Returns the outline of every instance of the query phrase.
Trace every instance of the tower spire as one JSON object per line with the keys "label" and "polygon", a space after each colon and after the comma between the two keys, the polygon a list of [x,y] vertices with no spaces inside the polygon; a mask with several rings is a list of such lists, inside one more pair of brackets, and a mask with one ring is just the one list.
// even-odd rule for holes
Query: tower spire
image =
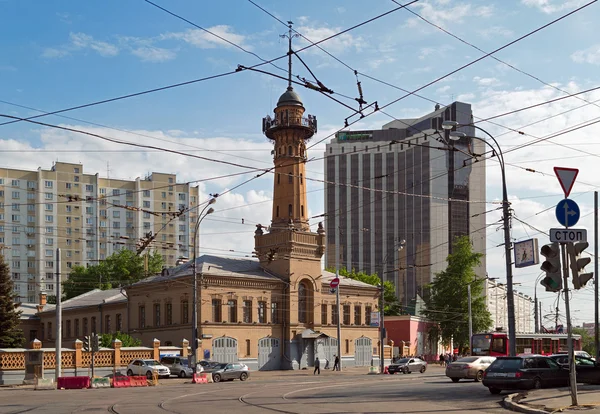
{"label": "tower spire", "polygon": [[292,29],[293,22],[288,20],[288,33],[280,35],[281,38],[288,38],[288,90],[292,88],[292,57],[293,53],[292,48],[292,38],[301,36],[298,34],[293,34],[293,27]]}

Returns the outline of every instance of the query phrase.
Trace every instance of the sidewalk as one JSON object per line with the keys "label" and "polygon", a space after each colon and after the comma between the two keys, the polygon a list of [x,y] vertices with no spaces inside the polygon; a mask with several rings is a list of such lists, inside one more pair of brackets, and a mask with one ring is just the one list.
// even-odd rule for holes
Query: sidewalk
{"label": "sidewalk", "polygon": [[[251,377],[258,378],[263,378],[286,377],[291,376],[295,377],[302,376],[313,376],[313,369],[312,367],[308,369],[296,370],[259,371],[251,371]],[[345,368],[341,371],[334,371],[331,369],[321,369],[321,375],[335,375],[339,376],[369,374],[369,366],[363,367],[349,367]],[[438,365],[428,365],[426,371],[430,373],[433,372],[441,374],[445,374],[445,368]]]}
{"label": "sidewalk", "polygon": [[575,410],[584,410],[588,413],[600,413],[600,386],[596,385],[578,385],[578,407],[571,407],[571,397],[569,388],[557,388],[551,389],[533,390],[510,395],[505,398],[505,407],[512,410],[531,414],[538,413],[548,413]]}

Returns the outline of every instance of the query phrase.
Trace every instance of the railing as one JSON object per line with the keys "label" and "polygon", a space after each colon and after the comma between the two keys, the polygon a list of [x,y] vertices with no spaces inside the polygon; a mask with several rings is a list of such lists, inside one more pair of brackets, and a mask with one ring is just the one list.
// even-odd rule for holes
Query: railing
{"label": "railing", "polygon": [[317,133],[317,120],[316,116],[308,115],[308,117],[289,117],[285,119],[273,118],[269,116],[263,118],[263,134],[270,130],[281,127],[299,126],[306,127],[311,129],[313,133]]}

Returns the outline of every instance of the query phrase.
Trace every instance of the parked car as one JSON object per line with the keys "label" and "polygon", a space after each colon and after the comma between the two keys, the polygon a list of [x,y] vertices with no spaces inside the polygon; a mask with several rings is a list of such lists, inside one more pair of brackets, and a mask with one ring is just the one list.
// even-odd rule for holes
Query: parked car
{"label": "parked car", "polygon": [[447,365],[445,373],[453,382],[457,382],[461,379],[473,379],[477,382],[483,379],[484,372],[496,358],[487,356],[472,356],[470,357],[464,357]]}
{"label": "parked car", "polygon": [[130,376],[135,376],[133,375],[141,376],[145,375],[148,379],[152,379],[154,372],[161,378],[170,378],[170,369],[160,364],[158,361],[149,359],[136,359],[130,363],[127,367],[127,375]]}
{"label": "parked car", "polygon": [[220,364],[219,362],[206,360],[203,360],[198,362],[198,365],[202,366],[205,369],[216,366],[216,365]]}
{"label": "parked car", "polygon": [[189,362],[187,358],[179,356],[166,356],[160,359],[160,363],[169,369],[171,374],[179,376],[180,378],[191,377],[194,373],[192,368],[189,366]]}
{"label": "parked car", "polygon": [[[589,358],[575,354],[576,374],[577,382],[592,384],[600,384],[600,364],[590,358]],[[560,365],[568,369],[568,354],[557,354],[549,356]]]}
{"label": "parked car", "polygon": [[544,387],[558,387],[568,385],[568,371],[551,358],[544,356],[518,357],[499,357],[484,371],[483,385],[487,387],[492,394],[498,394],[505,389],[538,389]]}
{"label": "parked car", "polygon": [[240,363],[218,363],[209,366],[205,370],[206,373],[212,374],[213,381],[216,383],[225,380],[231,380],[238,379],[244,382],[249,376],[249,371],[248,367],[244,364]]}
{"label": "parked car", "polygon": [[401,372],[405,374],[414,372],[418,372],[425,373],[427,366],[427,362],[418,358],[402,358],[388,366],[388,370],[389,374],[394,374],[398,372]]}

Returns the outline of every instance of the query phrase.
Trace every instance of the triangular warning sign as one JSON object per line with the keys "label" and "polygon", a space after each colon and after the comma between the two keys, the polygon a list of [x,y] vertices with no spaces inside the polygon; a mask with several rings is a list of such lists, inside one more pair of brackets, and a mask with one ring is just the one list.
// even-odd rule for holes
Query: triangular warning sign
{"label": "triangular warning sign", "polygon": [[557,177],[565,195],[565,198],[568,198],[577,176],[579,171],[578,169],[559,167],[554,167],[554,170]]}

